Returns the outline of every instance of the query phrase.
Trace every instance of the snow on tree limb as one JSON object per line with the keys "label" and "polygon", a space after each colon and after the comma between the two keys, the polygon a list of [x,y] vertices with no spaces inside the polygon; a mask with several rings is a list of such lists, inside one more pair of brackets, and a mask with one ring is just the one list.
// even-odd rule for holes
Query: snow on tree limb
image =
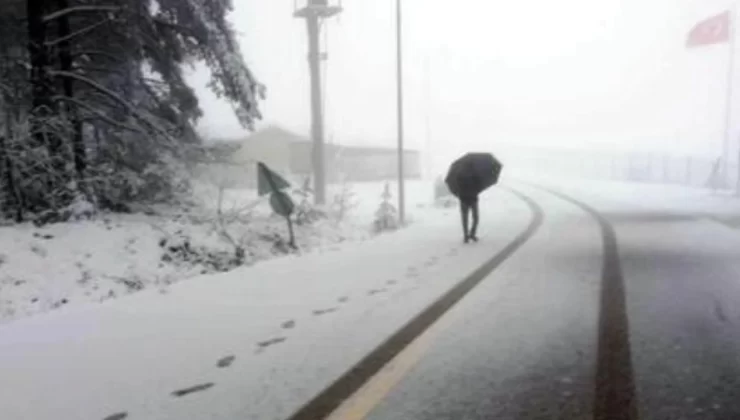
{"label": "snow on tree limb", "polygon": [[151,121],[142,115],[132,104],[127,101],[120,95],[107,88],[101,84],[89,78],[85,77],[73,72],[69,72],[58,70],[53,70],[48,73],[52,76],[72,78],[89,86],[113,100],[122,106],[133,116],[140,122],[145,124],[152,130],[165,137],[166,139],[170,137],[166,130]]}
{"label": "snow on tree limb", "polygon": [[66,16],[74,13],[87,12],[116,12],[121,10],[120,6],[91,5],[90,5],[80,5],[71,7],[48,14],[43,17],[43,22],[49,22]]}
{"label": "snow on tree limb", "polygon": [[140,132],[143,131],[139,128],[134,126],[130,126],[109,117],[104,113],[96,109],[91,105],[81,100],[64,96],[57,96],[53,99],[60,101],[64,101],[72,103],[82,108],[95,115],[96,117],[109,124],[120,129],[135,132]]}
{"label": "snow on tree limb", "polygon": [[92,31],[105,24],[110,22],[110,19],[106,18],[105,19],[81,29],[64,37],[45,42],[46,47],[53,47],[62,43],[70,40],[85,34]]}
{"label": "snow on tree limb", "polygon": [[89,58],[92,56],[99,56],[104,57],[114,62],[116,61],[120,61],[121,57],[119,57],[109,52],[100,50],[82,49],[83,50],[76,51],[73,55],[76,57],[85,57]]}
{"label": "snow on tree limb", "polygon": [[194,22],[194,36],[198,37],[201,44],[201,52],[212,73],[212,79],[208,86],[219,96],[224,97],[233,104],[237,116],[243,125],[252,129],[254,121],[262,118],[257,101],[265,97],[265,87],[259,82],[246,65],[235,34],[233,30],[225,19],[225,14],[232,8],[231,1],[207,0],[185,0],[179,6],[187,6]]}

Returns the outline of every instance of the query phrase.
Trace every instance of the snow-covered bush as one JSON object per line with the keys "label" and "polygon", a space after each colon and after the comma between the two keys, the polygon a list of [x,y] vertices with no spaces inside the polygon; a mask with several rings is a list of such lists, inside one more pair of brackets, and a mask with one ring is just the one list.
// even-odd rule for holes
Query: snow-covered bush
{"label": "snow-covered bush", "polygon": [[225,188],[219,186],[217,210],[214,223],[216,231],[219,233],[219,236],[233,247],[233,263],[237,265],[241,265],[245,263],[245,247],[246,239],[244,233],[234,233],[233,231],[238,230],[233,228],[233,224],[247,225],[251,218],[252,212],[257,203],[256,202],[248,206],[238,207],[233,207],[230,209],[224,209],[224,200]]}
{"label": "snow-covered bush", "polygon": [[203,268],[203,273],[214,272],[224,272],[229,271],[237,267],[244,265],[244,253],[242,248],[241,253],[236,253],[221,249],[200,245],[194,245],[192,238],[182,233],[177,234],[177,235],[161,239],[159,244],[163,251],[161,258],[162,262],[176,265],[199,266]]}
{"label": "snow-covered bush", "polygon": [[[39,216],[49,219],[60,219],[55,215],[62,210],[78,192],[69,168],[60,161],[60,156],[69,156],[70,149],[62,145],[53,155],[46,144],[38,141],[33,134],[29,116],[10,116],[6,115],[4,133],[0,134],[0,157],[2,161],[2,182],[0,182],[0,196],[6,216],[12,216],[19,221],[23,218],[24,212],[30,212],[34,217],[28,219],[34,220]],[[48,118],[43,121],[43,127],[47,130],[56,132],[55,137],[64,137],[67,127],[60,118]]]}
{"label": "snow-covered bush", "polygon": [[311,187],[311,179],[307,177],[301,187],[301,188],[293,190],[293,195],[298,203],[297,203],[294,216],[297,225],[308,225],[326,217],[326,213],[315,206],[314,201],[314,193]]}
{"label": "snow-covered bush", "polygon": [[338,193],[334,195],[331,207],[334,217],[337,222],[342,222],[348,213],[357,206],[356,195],[351,186],[348,182],[343,182]]}
{"label": "snow-covered bush", "polygon": [[386,182],[381,198],[382,199],[379,207],[375,214],[375,220],[373,224],[374,231],[378,233],[395,230],[399,228],[398,212],[394,205],[391,202],[393,197],[390,188],[390,184]]}

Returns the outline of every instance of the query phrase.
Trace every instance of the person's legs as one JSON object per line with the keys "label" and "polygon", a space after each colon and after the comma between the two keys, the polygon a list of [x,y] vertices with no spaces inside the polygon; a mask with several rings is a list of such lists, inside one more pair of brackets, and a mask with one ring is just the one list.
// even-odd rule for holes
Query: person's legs
{"label": "person's legs", "polygon": [[478,240],[477,235],[477,230],[479,222],[479,206],[477,198],[471,203],[470,207],[472,211],[472,215],[473,219],[469,237],[476,242]]}
{"label": "person's legs", "polygon": [[460,198],[460,207],[462,224],[464,237],[464,242],[468,242],[469,238],[468,231],[469,218],[468,215],[470,207],[466,200]]}

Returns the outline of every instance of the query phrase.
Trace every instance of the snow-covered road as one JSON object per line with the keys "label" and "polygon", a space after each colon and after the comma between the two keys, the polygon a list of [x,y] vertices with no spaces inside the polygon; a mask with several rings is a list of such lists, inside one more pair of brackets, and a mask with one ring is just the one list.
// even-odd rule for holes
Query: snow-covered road
{"label": "snow-covered road", "polygon": [[[613,185],[610,191],[584,184],[556,187],[599,211],[617,233],[622,288],[604,283],[616,281],[613,268],[605,266],[603,231],[594,216],[572,201],[535,188],[521,188],[545,209],[545,223],[533,239],[496,271],[427,333],[434,336],[409,354],[402,353],[372,380],[392,385],[368,385],[341,408],[342,420],[472,419],[740,419],[740,404],[737,398],[740,379],[740,233],[703,216],[707,213],[729,211],[712,205],[713,198],[696,195],[690,203],[663,191],[663,199],[656,198],[657,187],[632,187],[632,194]],[[406,371],[406,375],[390,374],[393,369]],[[619,319],[620,304],[624,319]]]}
{"label": "snow-covered road", "polygon": [[[173,286],[166,295],[153,290],[99,305],[66,309],[0,326],[0,417],[16,420],[103,419],[236,419],[283,420],[291,416],[423,310],[532,227],[533,208],[510,191],[495,188],[482,199],[482,242],[463,246],[456,209],[443,210],[403,231],[332,251],[273,261],[218,276],[205,276]],[[585,209],[539,188],[517,183],[509,185],[533,199],[545,214],[539,229],[475,288],[373,379],[380,387],[360,390],[338,418],[407,419],[593,418],[600,411],[597,393],[609,394],[609,385],[595,382],[600,370],[626,355],[618,350],[603,362],[602,287],[605,254],[603,228]],[[733,398],[740,376],[740,304],[740,232],[715,220],[731,220],[740,208],[733,200],[678,188],[575,183],[553,187],[595,208],[616,231],[624,291],[624,329],[608,336],[628,338],[626,375],[617,375],[635,397],[634,406],[640,418],[740,418],[740,408]],[[635,419],[629,408],[615,418]]]}

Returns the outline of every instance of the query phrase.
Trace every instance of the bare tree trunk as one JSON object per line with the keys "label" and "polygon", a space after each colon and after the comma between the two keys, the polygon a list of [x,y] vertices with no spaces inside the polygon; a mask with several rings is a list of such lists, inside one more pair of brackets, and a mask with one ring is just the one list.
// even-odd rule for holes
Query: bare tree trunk
{"label": "bare tree trunk", "polygon": [[[46,0],[27,0],[27,7],[28,33],[29,38],[28,43],[28,49],[31,67],[30,72],[30,80],[32,95],[32,103],[33,111],[49,115],[52,109],[52,89],[49,74],[50,59],[48,49],[46,45],[47,39],[47,28],[43,18],[47,7]],[[39,143],[45,143],[45,139],[43,133],[39,130],[34,130],[34,135]]]}
{"label": "bare tree trunk", "polygon": [[50,161],[52,165],[46,165],[24,176],[41,180],[33,190],[24,189],[23,194],[31,211],[37,212],[56,207],[52,193],[57,185],[52,168],[59,145],[54,140],[46,125],[54,114],[52,97],[53,93],[49,72],[50,60],[49,48],[47,46],[47,26],[43,19],[48,7],[48,0],[28,0],[26,4],[28,39],[28,50],[30,62],[30,74],[29,81],[31,86],[32,106],[30,121],[30,126],[32,135],[31,140],[35,147],[46,147],[50,155]]}
{"label": "bare tree trunk", "polygon": [[12,164],[7,147],[6,137],[0,133],[0,174],[3,180],[3,187],[0,191],[0,194],[6,198],[2,204],[2,213],[4,217],[12,217],[14,209],[16,211],[15,218],[17,222],[22,222],[22,210],[19,202],[17,202],[14,191],[16,191],[16,187],[12,171]]}
{"label": "bare tree trunk", "polygon": [[12,151],[10,141],[13,135],[13,126],[18,119],[17,103],[14,108],[6,99],[2,104],[3,108],[4,124],[5,132],[0,134],[0,177],[4,182],[4,190],[0,188],[0,194],[6,194],[6,200],[2,209],[5,217],[13,217],[17,223],[21,223],[24,219],[24,212],[25,206],[24,199],[14,173],[14,162],[11,155]]}
{"label": "bare tree trunk", "polygon": [[[83,126],[76,106],[67,106],[67,114],[72,126],[72,134],[73,152],[75,171],[79,179],[83,179],[85,170],[87,165],[87,161],[83,135]],[[58,37],[63,40],[59,45],[59,53],[60,69],[64,72],[73,72],[73,63],[71,47],[69,37],[71,33],[68,15],[63,15],[58,20]],[[62,76],[62,84],[64,95],[69,98],[74,98],[75,94],[74,87],[74,80],[69,77]],[[57,0],[58,11],[69,9],[69,0]]]}

